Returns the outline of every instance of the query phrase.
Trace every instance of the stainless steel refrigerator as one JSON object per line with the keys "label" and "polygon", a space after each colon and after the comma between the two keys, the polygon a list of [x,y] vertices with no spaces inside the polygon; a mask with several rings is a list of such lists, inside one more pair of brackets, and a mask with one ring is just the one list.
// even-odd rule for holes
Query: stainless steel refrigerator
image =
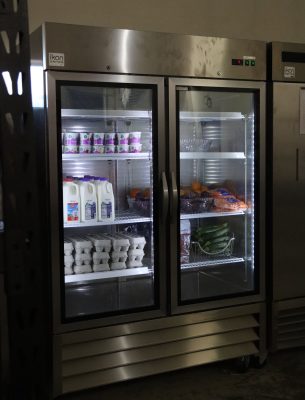
{"label": "stainless steel refrigerator", "polygon": [[269,209],[272,209],[268,249],[270,266],[272,262],[272,274],[270,274],[270,320],[272,324],[270,328],[271,336],[270,348],[274,350],[305,345],[305,330],[304,326],[305,310],[305,287],[304,283],[305,273],[302,249],[305,230],[305,214],[302,209],[305,202],[304,184],[305,180],[304,168],[305,164],[305,44],[273,42],[269,46],[269,112],[269,141],[270,157],[268,161],[270,178],[269,182]]}
{"label": "stainless steel refrigerator", "polygon": [[[32,78],[34,107],[46,127],[45,153],[47,164],[48,205],[50,212],[50,257],[46,257],[46,266],[52,274],[54,355],[54,395],[219,360],[255,355],[261,359],[265,357],[265,297],[264,293],[265,243],[265,103],[266,45],[262,42],[190,36],[46,23],[32,35]],[[112,189],[114,200],[105,201],[100,187],[106,183]]]}

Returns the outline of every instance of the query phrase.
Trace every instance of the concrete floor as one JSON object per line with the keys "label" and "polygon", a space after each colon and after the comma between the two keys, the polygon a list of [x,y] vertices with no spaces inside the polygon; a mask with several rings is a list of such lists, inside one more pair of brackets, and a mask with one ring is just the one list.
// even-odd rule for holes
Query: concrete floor
{"label": "concrete floor", "polygon": [[167,400],[305,400],[305,348],[282,351],[269,356],[266,364],[262,369],[251,368],[245,373],[236,373],[231,361],[207,365],[131,381],[60,397],[61,400]]}

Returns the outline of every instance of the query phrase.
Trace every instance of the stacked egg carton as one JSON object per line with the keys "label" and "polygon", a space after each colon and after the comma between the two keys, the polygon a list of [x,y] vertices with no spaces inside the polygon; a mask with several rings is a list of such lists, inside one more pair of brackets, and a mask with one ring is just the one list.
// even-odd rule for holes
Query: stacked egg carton
{"label": "stacked egg carton", "polygon": [[98,234],[94,235],[88,235],[88,239],[90,240],[94,247],[92,255],[93,262],[93,266],[92,267],[94,272],[95,272],[109,271],[109,262],[110,256],[109,254],[111,250],[111,240],[104,235]]}
{"label": "stacked egg carton", "polygon": [[74,273],[77,274],[88,273],[92,272],[91,263],[92,259],[91,252],[92,248],[92,244],[90,240],[89,240],[84,236],[76,236],[78,237],[74,237],[70,238],[70,239],[73,244],[75,252],[74,257]]}
{"label": "stacked egg carton", "polygon": [[130,246],[128,253],[127,269],[128,268],[142,267],[143,265],[142,261],[144,256],[144,249],[146,242],[145,237],[136,235],[137,234],[130,233],[126,234],[121,234],[121,235],[129,240]]}
{"label": "stacked egg carton", "polygon": [[65,275],[69,275],[73,274],[74,257],[73,254],[74,249],[73,244],[70,240],[64,240],[64,273]]}
{"label": "stacked egg carton", "polygon": [[127,252],[128,252],[130,245],[130,244],[129,240],[125,237],[119,234],[109,234],[105,235],[111,240],[112,251],[111,252],[111,260],[110,269],[113,270],[117,270],[126,269],[126,263],[128,256]]}
{"label": "stacked egg carton", "polygon": [[92,258],[91,255],[91,250],[92,246],[91,242],[87,240],[83,237],[74,237],[72,238],[66,238],[64,241],[64,271],[65,275],[70,275],[74,273],[78,274],[83,273],[87,273],[92,272],[91,263]]}

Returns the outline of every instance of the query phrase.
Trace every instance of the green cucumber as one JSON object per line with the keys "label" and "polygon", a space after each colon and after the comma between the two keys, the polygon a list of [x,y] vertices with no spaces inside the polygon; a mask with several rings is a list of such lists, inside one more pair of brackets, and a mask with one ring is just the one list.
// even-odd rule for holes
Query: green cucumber
{"label": "green cucumber", "polygon": [[226,223],[219,225],[209,226],[205,228],[202,229],[204,230],[200,230],[203,234],[207,234],[212,233],[214,232],[228,227],[228,223],[226,221]]}

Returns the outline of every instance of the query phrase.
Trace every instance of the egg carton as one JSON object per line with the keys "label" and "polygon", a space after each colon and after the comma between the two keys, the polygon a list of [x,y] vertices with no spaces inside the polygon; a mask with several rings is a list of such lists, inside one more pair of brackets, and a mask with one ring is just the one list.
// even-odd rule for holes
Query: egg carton
{"label": "egg carton", "polygon": [[112,243],[110,238],[108,238],[104,235],[98,234],[100,235],[88,235],[87,237],[92,243],[97,253],[98,252],[110,252],[111,250]]}
{"label": "egg carton", "polygon": [[129,240],[130,244],[130,249],[135,250],[133,249],[138,249],[143,250],[145,246],[146,242],[146,240],[144,236],[140,236],[136,234],[132,233],[123,233],[125,234],[121,234],[121,236],[126,238]]}
{"label": "egg carton", "polygon": [[100,272],[109,271],[110,269],[109,264],[107,263],[104,263],[100,264],[93,264],[93,266],[92,267],[94,272]]}
{"label": "egg carton", "polygon": [[72,266],[68,267],[65,266],[64,270],[64,274],[67,275],[71,275],[73,274],[73,270]]}
{"label": "egg carton", "polygon": [[72,242],[68,240],[64,240],[64,254],[65,256],[69,256],[72,255],[74,248],[74,247]]}
{"label": "egg carton", "polygon": [[74,257],[71,255],[65,255],[64,258],[64,266],[67,268],[71,268],[73,266],[74,262]]}
{"label": "egg carton", "polygon": [[74,256],[75,261],[75,265],[78,266],[85,265],[89,265],[91,263],[92,259],[91,255],[86,253],[82,253],[80,254],[75,254],[75,258]]}
{"label": "egg carton", "polygon": [[144,251],[139,249],[135,249],[133,250],[129,250],[128,253],[128,261],[132,263],[133,262],[143,263],[142,262],[142,260],[144,256]]}
{"label": "egg carton", "polygon": [[126,265],[128,269],[134,268],[143,267],[143,265],[142,261],[138,261],[134,260],[136,261],[128,261],[127,260]]}
{"label": "egg carton", "polygon": [[126,263],[124,262],[112,262],[110,265],[110,269],[113,270],[119,270],[126,269]]}
{"label": "egg carton", "polygon": [[127,251],[113,251],[111,254],[111,261],[114,263],[119,262],[123,262],[125,263],[128,257],[128,255]]}
{"label": "egg carton", "polygon": [[91,273],[92,271],[91,265],[89,264],[90,265],[86,265],[74,266],[74,270],[75,274]]}
{"label": "egg carton", "polygon": [[89,254],[93,246],[91,240],[90,240],[85,236],[72,236],[74,237],[70,237],[67,239],[73,243],[76,254],[80,254],[84,253]]}
{"label": "egg carton", "polygon": [[102,264],[108,263],[110,256],[108,252],[93,252],[92,258],[93,260],[93,264],[97,265]]}
{"label": "egg carton", "polygon": [[127,252],[129,250],[130,244],[129,240],[125,237],[119,234],[106,234],[105,236],[111,240],[112,247],[113,251],[117,252],[118,251],[123,251]]}

